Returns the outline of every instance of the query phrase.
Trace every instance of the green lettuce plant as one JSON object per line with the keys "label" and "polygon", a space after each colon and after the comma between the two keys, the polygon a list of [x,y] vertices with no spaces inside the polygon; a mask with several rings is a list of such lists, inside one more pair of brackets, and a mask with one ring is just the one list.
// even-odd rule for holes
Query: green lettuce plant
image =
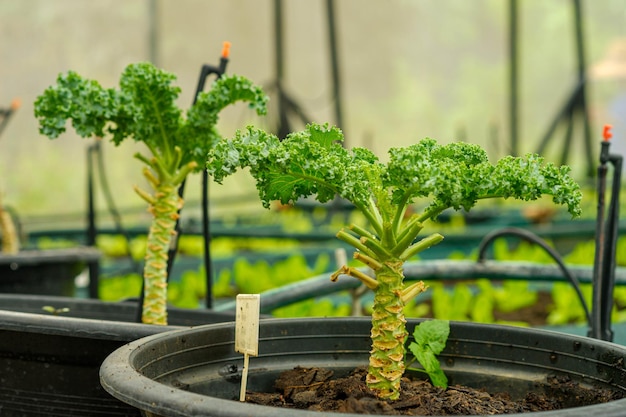
{"label": "green lettuce plant", "polygon": [[[448,208],[469,210],[480,200],[494,198],[536,199],[545,194],[551,195],[554,203],[566,205],[573,217],[580,214],[581,193],[578,185],[569,175],[569,167],[557,167],[532,154],[521,157],[505,157],[492,166],[483,149],[476,145],[465,143],[454,143],[442,146],[432,139],[425,139],[411,146],[389,149],[388,162],[384,163],[369,150],[364,148],[345,149],[341,144],[344,136],[338,128],[325,125],[310,124],[303,131],[290,134],[282,141],[273,135],[252,127],[238,133],[233,140],[219,142],[209,153],[207,169],[217,183],[242,168],[247,168],[255,180],[261,201],[267,209],[273,199],[287,205],[304,196],[313,196],[323,204],[339,196],[353,203],[369,222],[367,227],[351,225],[337,233],[338,238],[356,248],[355,258],[374,271],[373,277],[356,268],[343,266],[333,275],[333,279],[344,273],[358,279],[374,292],[371,335],[372,345],[366,384],[382,398],[398,399],[400,390],[400,381],[405,369],[405,344],[407,333],[403,311],[405,303],[426,289],[422,282],[404,285],[403,264],[414,255],[442,240],[443,236],[437,233],[418,239],[425,222],[435,220],[440,213]],[[407,208],[417,202],[427,202],[422,210],[408,216]]]}
{"label": "green lettuce plant", "polygon": [[175,103],[181,89],[174,84],[175,76],[148,63],[138,63],[127,66],[121,75],[118,89],[102,87],[97,81],[86,79],[72,71],[59,76],[55,85],[48,88],[35,100],[35,115],[38,119],[40,132],[51,139],[64,133],[68,119],[79,136],[108,138],[116,145],[129,138],[146,145],[147,153],[138,153],[134,156],[145,165],[143,173],[152,189],[151,193],[135,186],[136,192],[148,203],[153,219],[148,236],[143,276],[145,291],[142,319],[144,323],[166,325],[167,321],[166,303],[167,297],[167,271],[168,251],[183,201],[178,194],[178,188],[188,174],[203,169],[208,150],[221,138],[216,129],[219,112],[227,106],[239,101],[245,101],[260,115],[265,113],[267,98],[261,89],[244,77],[226,75],[215,81],[209,91],[200,93],[195,103],[185,114]]}

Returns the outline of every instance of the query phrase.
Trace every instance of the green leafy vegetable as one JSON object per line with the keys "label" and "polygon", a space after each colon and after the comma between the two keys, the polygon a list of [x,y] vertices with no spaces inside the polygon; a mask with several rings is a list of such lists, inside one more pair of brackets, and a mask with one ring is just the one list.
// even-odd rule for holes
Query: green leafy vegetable
{"label": "green leafy vegetable", "polygon": [[167,324],[166,302],[167,298],[167,270],[168,250],[183,201],[178,194],[178,188],[190,172],[202,170],[207,152],[220,137],[215,128],[219,113],[224,107],[239,101],[247,101],[258,114],[264,114],[267,99],[260,88],[241,76],[224,76],[215,81],[210,91],[201,93],[184,118],[183,111],[175,104],[181,89],[173,84],[176,77],[146,62],[128,65],[120,77],[119,89],[103,88],[97,81],[85,79],[73,71],[60,75],[56,84],[48,88],[35,100],[35,114],[39,121],[40,132],[50,138],[56,138],[66,130],[66,122],[70,120],[73,128],[82,137],[99,137],[108,138],[117,145],[128,138],[145,143],[150,155],[136,153],[136,158],[145,164],[143,173],[152,189],[152,193],[136,187],[136,192],[148,203],[153,219],[147,242],[144,275],[145,294],[142,319],[144,323]]}
{"label": "green leafy vegetable", "polygon": [[[569,175],[569,167],[557,167],[532,154],[521,157],[505,157],[493,165],[489,162],[485,151],[475,144],[455,143],[442,146],[432,139],[424,139],[408,147],[390,149],[388,163],[383,163],[370,151],[363,148],[346,149],[340,144],[344,137],[338,128],[325,125],[310,124],[303,131],[289,134],[282,142],[274,135],[252,127],[238,133],[233,140],[219,142],[209,153],[207,169],[218,183],[241,168],[247,168],[255,180],[260,199],[266,208],[275,199],[286,205],[304,196],[313,196],[322,203],[338,196],[350,201],[362,214],[368,223],[366,227],[353,224],[338,232],[337,237],[356,249],[355,258],[374,271],[374,277],[346,264],[331,276],[334,280],[343,273],[358,279],[374,292],[372,319],[372,347],[366,384],[381,398],[398,399],[400,390],[400,381],[405,369],[404,359],[407,334],[403,309],[406,303],[426,289],[422,281],[404,286],[403,264],[410,258],[442,240],[443,236],[437,233],[417,239],[426,222],[435,219],[442,211],[449,208],[470,210],[479,200],[491,198],[537,199],[544,194],[551,195],[555,203],[566,205],[571,215],[579,215],[582,196],[578,185]],[[408,207],[421,198],[428,201],[423,211],[407,216]]]}
{"label": "green leafy vegetable", "polygon": [[423,322],[416,326],[413,334],[415,341],[409,344],[409,349],[424,369],[422,370],[428,374],[433,385],[445,389],[448,385],[448,381],[446,376],[441,368],[440,363],[437,357],[444,349],[450,332],[449,320],[429,320]]}

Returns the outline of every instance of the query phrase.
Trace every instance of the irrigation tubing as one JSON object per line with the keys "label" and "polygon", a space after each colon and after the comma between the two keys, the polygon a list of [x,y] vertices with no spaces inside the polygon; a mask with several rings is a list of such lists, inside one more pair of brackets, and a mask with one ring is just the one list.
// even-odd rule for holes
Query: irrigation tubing
{"label": "irrigation tubing", "polygon": [[115,225],[115,229],[123,236],[127,244],[127,255],[131,262],[133,272],[140,273],[141,271],[141,265],[133,258],[131,250],[131,236],[122,223],[122,217],[114,201],[105,168],[102,147],[100,141],[98,141],[95,151],[97,168],[99,180],[103,195],[109,212]]}
{"label": "irrigation tubing", "polygon": [[[615,283],[616,255],[619,215],[619,198],[621,187],[622,156],[609,153],[610,140],[612,136],[609,124],[604,129],[604,141],[601,142],[600,163],[597,169],[598,182],[597,187],[598,193],[596,235],[596,246],[594,262],[593,306],[592,315],[592,323],[589,330],[589,336],[595,338],[608,341],[613,341],[613,332],[611,328],[611,316],[613,305],[613,290]],[[605,219],[605,199],[607,180],[607,163],[611,163],[614,169],[612,182],[611,199],[607,216]]]}
{"label": "irrigation tubing", "polygon": [[512,227],[508,227],[487,234],[479,244],[478,262],[482,264],[485,260],[486,252],[489,244],[499,237],[508,236],[513,236],[522,238],[541,247],[558,265],[563,274],[574,288],[581,304],[584,310],[587,321],[590,327],[592,324],[591,314],[580,287],[580,283],[576,277],[572,274],[566,266],[561,256],[558,252],[548,245],[546,241],[533,233],[523,229]]}
{"label": "irrigation tubing", "polygon": [[[206,308],[211,310],[212,306],[212,274],[210,250],[210,225],[208,201],[208,175],[202,175],[202,209],[204,248],[205,277],[207,285]],[[218,80],[224,74],[229,60],[228,55],[230,43],[225,42],[220,59],[220,63],[218,67],[213,66],[206,64],[202,65],[195,93],[193,97],[192,106],[197,102],[198,97],[205,87],[207,78],[211,75],[215,75]],[[175,234],[172,243],[168,252],[167,275],[168,282],[171,275],[178,248],[178,244],[182,231],[180,219],[180,210],[178,210],[179,217],[176,222],[175,229]],[[184,179],[179,187],[178,193],[181,199],[183,198],[186,184],[186,179]],[[142,299],[144,294],[142,289]]]}

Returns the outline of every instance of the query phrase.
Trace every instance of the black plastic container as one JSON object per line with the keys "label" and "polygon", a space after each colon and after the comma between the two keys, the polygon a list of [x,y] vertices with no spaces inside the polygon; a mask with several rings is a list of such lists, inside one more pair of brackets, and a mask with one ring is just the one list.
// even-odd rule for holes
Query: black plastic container
{"label": "black plastic container", "polygon": [[[169,326],[162,326],[134,323],[138,307],[136,302],[107,303],[96,300],[81,300],[72,298],[28,295],[0,294],[0,416],[6,417],[43,416],[138,416],[140,411],[115,399],[103,390],[99,381],[98,370],[103,360],[117,348],[135,339],[184,326],[198,325],[232,320],[234,315],[200,310],[169,309]],[[70,310],[55,316],[43,311],[45,306]]]}
{"label": "black plastic container", "polygon": [[101,258],[101,251],[91,247],[73,247],[75,248],[39,250],[27,250],[21,251],[16,254],[0,254],[0,293],[32,294],[64,296],[75,296],[75,277],[81,273],[89,263],[96,262]]}
{"label": "black plastic container", "polygon": [[[319,417],[319,412],[268,407],[238,402],[243,355],[234,352],[234,323],[225,323],[166,333],[137,340],[117,350],[105,360],[100,372],[101,381],[105,389],[117,398],[144,411],[145,415],[168,417],[198,416]],[[508,326],[453,322],[447,346],[440,358],[451,383],[455,383],[510,392],[513,396],[540,389],[547,376],[565,374],[584,385],[626,390],[625,348],[611,343],[549,331]],[[371,342],[369,336],[371,325],[369,318],[307,319],[261,320],[259,356],[251,358],[248,385],[248,391],[271,391],[274,379],[281,371],[300,366],[331,367],[337,375],[367,364]],[[525,415],[558,416],[626,416],[626,399],[608,403]],[[325,416],[357,416],[353,414],[324,413]],[[410,320],[408,324],[411,330],[420,320]]]}

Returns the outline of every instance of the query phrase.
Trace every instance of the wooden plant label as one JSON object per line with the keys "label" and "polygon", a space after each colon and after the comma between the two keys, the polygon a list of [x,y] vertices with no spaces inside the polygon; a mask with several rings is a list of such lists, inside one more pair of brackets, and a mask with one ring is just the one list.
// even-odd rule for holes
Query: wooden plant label
{"label": "wooden plant label", "polygon": [[260,309],[260,294],[239,294],[236,298],[236,313],[235,336],[235,351],[244,354],[244,365],[242,373],[242,378],[240,396],[240,401],[245,401],[245,397],[249,365],[249,356],[258,356],[258,342]]}

